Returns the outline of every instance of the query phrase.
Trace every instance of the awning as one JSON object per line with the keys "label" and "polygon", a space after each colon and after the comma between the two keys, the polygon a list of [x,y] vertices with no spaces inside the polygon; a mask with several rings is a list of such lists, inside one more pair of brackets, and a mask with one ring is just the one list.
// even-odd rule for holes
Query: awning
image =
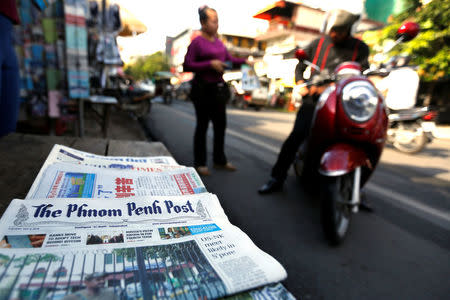
{"label": "awning", "polygon": [[118,34],[121,36],[132,36],[146,32],[147,30],[146,26],[140,21],[131,13],[125,8],[122,5],[120,8],[120,14],[122,25],[122,29],[120,33]]}
{"label": "awning", "polygon": [[111,5],[116,4],[120,7],[120,17],[122,25],[122,29],[119,34],[119,35],[124,37],[137,35],[143,33],[147,31],[147,27],[139,20],[128,10],[124,6],[122,2],[127,2],[122,0],[90,0],[96,2],[97,2],[100,12],[101,16],[101,11],[103,7],[107,8]]}
{"label": "awning", "polygon": [[291,18],[293,13],[293,10],[298,4],[287,1],[278,1],[274,3],[261,10],[252,17],[270,21],[271,20],[277,17],[280,17]]}

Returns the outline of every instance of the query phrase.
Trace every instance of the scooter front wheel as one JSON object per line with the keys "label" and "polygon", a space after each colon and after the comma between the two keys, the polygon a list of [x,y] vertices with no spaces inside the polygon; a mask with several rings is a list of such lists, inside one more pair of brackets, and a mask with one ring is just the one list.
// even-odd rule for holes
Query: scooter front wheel
{"label": "scooter front wheel", "polygon": [[326,238],[331,245],[335,246],[340,244],[344,239],[349,229],[352,211],[350,203],[351,202],[353,186],[353,173],[342,175],[343,176],[330,177],[322,176],[321,201],[321,221],[323,230]]}

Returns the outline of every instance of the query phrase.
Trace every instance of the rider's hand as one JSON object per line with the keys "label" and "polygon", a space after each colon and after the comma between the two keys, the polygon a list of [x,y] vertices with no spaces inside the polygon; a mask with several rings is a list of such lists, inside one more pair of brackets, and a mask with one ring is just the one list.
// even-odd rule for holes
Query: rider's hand
{"label": "rider's hand", "polygon": [[[309,90],[307,86],[304,86],[299,89],[300,96],[301,95],[303,97],[309,94]],[[297,85],[303,84],[304,82],[303,80],[299,80],[297,83]]]}
{"label": "rider's hand", "polygon": [[319,95],[323,93],[330,85],[334,85],[334,83],[330,83],[332,84],[328,84],[317,86],[311,86],[310,89],[310,95]]}
{"label": "rider's hand", "polygon": [[211,67],[215,70],[220,73],[223,73],[224,69],[226,65],[225,63],[217,59],[214,59],[210,61]]}
{"label": "rider's hand", "polygon": [[312,95],[314,95],[318,93],[318,87],[314,85],[313,85],[311,86],[310,86],[309,90],[309,94]]}

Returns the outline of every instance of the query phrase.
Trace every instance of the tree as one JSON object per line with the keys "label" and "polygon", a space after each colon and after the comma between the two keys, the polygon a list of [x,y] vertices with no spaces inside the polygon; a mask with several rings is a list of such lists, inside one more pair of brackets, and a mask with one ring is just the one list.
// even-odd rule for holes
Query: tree
{"label": "tree", "polygon": [[21,264],[25,263],[27,265],[29,265],[33,263],[42,262],[48,262],[52,261],[53,262],[62,260],[62,258],[56,255],[48,253],[44,253],[46,254],[32,254],[15,258],[14,257],[14,262],[19,262],[17,263]]}
{"label": "tree", "polygon": [[138,58],[135,62],[125,67],[125,73],[131,76],[136,79],[145,79],[153,77],[154,73],[160,71],[169,71],[170,67],[167,61],[167,57],[161,52],[157,52],[153,54],[148,56]]}
{"label": "tree", "polygon": [[420,25],[421,30],[418,36],[413,40],[395,47],[389,54],[394,55],[405,53],[412,57],[412,63],[419,66],[419,74],[422,80],[427,81],[445,80],[449,78],[450,68],[449,64],[450,56],[450,48],[449,44],[450,40],[450,0],[434,0],[427,4],[422,6],[420,2],[416,0],[410,0],[410,5],[408,9],[400,14],[394,17],[390,23],[381,30],[375,31],[369,31],[363,34],[363,38],[373,51],[381,50],[383,44],[392,43],[395,38],[396,32],[403,22],[408,21],[414,21]]}

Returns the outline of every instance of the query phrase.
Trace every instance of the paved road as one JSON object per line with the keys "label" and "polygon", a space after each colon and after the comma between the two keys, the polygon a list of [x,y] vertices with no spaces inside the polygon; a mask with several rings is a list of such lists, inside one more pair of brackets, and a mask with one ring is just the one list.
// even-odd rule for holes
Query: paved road
{"label": "paved road", "polygon": [[[213,176],[203,178],[209,192],[217,194],[231,222],[247,233],[256,245],[273,256],[284,265],[288,273],[288,279],[283,283],[295,296],[304,299],[448,299],[450,290],[450,140],[436,140],[419,155],[411,156],[400,153],[388,147],[384,151],[381,163],[365,190],[376,209],[375,213],[361,213],[354,216],[349,236],[343,245],[337,248],[330,248],[323,238],[320,225],[318,201],[314,195],[306,193],[291,170],[283,192],[273,195],[261,196],[256,193],[258,187],[266,181],[281,144],[291,129],[295,115],[270,111],[246,111],[229,109],[226,148],[227,157],[240,169],[235,173],[213,170]],[[195,125],[195,116],[191,103],[175,101],[172,106],[154,105],[145,123],[152,136],[165,144],[180,164],[192,165],[192,138]],[[212,149],[211,139],[208,151]],[[212,129],[208,134],[212,138]]]}

